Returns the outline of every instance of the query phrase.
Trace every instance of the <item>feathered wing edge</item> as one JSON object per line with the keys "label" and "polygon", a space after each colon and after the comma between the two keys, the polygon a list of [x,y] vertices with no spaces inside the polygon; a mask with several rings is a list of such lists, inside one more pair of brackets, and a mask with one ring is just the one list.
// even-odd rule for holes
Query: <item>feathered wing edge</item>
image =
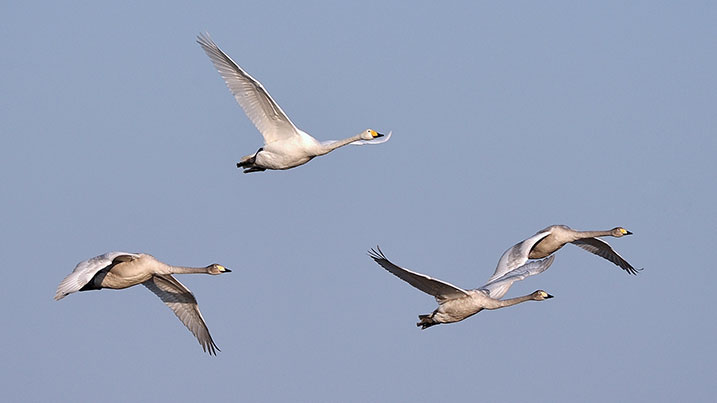
{"label": "feathered wing edge", "polygon": [[494,273],[487,282],[491,282],[505,275],[511,271],[525,264],[528,260],[528,256],[534,245],[552,233],[549,231],[541,231],[536,234],[516,244],[505,251],[499,260]]}
{"label": "feathered wing edge", "polygon": [[170,275],[154,275],[151,279],[141,283],[159,297],[175,314],[179,319],[192,333],[197,339],[202,346],[203,350],[211,355],[216,355],[216,351],[220,351],[210,335],[209,330],[203,317],[198,307],[196,299],[187,287]]}
{"label": "feathered wing edge", "polygon": [[208,56],[241,107],[263,137],[266,144],[279,140],[286,139],[299,134],[299,130],[280,107],[273,99],[260,82],[245,71],[214,43],[208,33],[197,35],[197,42]]}
{"label": "feathered wing edge", "polygon": [[78,291],[90,281],[96,273],[112,264],[114,259],[120,256],[124,255],[136,258],[140,254],[117,251],[103,254],[83,261],[77,264],[72,273],[66,276],[58,286],[54,299],[59,300],[70,294]]}
{"label": "feathered wing edge", "polygon": [[377,245],[376,249],[371,249],[368,253],[372,259],[386,270],[418,289],[426,293],[435,297],[439,302],[445,299],[469,296],[467,291],[446,282],[397,266],[388,260]]}
{"label": "feathered wing edge", "polygon": [[522,280],[526,278],[543,272],[549,268],[555,259],[555,255],[553,254],[546,258],[539,260],[529,262],[509,272],[498,278],[483,285],[480,289],[487,291],[490,297],[498,300],[504,296],[515,281]]}
{"label": "feathered wing edge", "polygon": [[623,258],[604,240],[597,238],[585,238],[570,242],[585,250],[603,258],[615,264],[630,274],[635,275],[643,269],[636,269]]}

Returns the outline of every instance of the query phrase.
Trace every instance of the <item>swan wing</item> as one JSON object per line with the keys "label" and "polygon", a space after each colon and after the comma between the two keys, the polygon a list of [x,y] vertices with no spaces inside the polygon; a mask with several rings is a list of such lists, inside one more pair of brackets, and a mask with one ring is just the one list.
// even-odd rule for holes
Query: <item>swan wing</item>
{"label": "swan wing", "polygon": [[462,297],[469,296],[468,292],[451,284],[398,266],[389,261],[377,246],[376,250],[372,249],[369,252],[369,256],[381,266],[388,271],[418,289],[435,297],[439,302],[446,299],[458,298]]}
{"label": "swan wing", "polygon": [[551,234],[550,230],[546,229],[506,250],[499,260],[494,274],[489,278],[488,283],[489,283],[503,276],[509,272],[523,265],[527,262],[530,251],[534,245],[547,236]]}
{"label": "swan wing", "polygon": [[175,314],[179,319],[194,335],[202,346],[204,351],[208,350],[209,354],[214,355],[219,349],[214,342],[210,334],[204,319],[201,314],[196,300],[191,291],[171,275],[154,275],[151,279],[141,283],[159,297]]}
{"label": "swan wing", "polygon": [[515,281],[519,281],[531,276],[541,273],[549,268],[552,263],[553,263],[555,255],[552,255],[544,259],[532,261],[525,264],[482,286],[480,289],[487,291],[490,297],[498,300],[504,296]]}
{"label": "swan wing", "polygon": [[91,281],[97,272],[113,264],[115,259],[136,259],[140,254],[114,251],[88,259],[77,264],[72,273],[65,277],[56,290],[55,300],[59,300],[70,294],[78,291],[84,286]]}
{"label": "swan wing", "polygon": [[372,145],[384,143],[389,140],[392,134],[392,131],[389,131],[389,133],[382,137],[380,137],[370,140],[359,140],[349,143],[351,145]]}
{"label": "swan wing", "polygon": [[590,252],[606,259],[618,266],[630,274],[636,275],[639,270],[635,268],[624,259],[606,242],[598,238],[586,238],[572,241],[572,243]]}
{"label": "swan wing", "polygon": [[299,130],[291,121],[279,106],[271,97],[262,84],[246,72],[215,44],[208,34],[201,34],[197,37],[197,41],[211,60],[237,101],[251,121],[263,136],[266,144],[281,140],[285,140],[300,135]]}

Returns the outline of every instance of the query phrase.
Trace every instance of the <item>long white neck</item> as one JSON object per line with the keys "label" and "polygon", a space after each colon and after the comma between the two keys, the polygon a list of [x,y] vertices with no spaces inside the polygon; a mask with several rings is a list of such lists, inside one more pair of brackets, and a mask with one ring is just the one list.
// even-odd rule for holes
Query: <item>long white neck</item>
{"label": "long white neck", "polygon": [[496,309],[514,305],[527,301],[532,300],[533,298],[532,293],[524,296],[503,300],[491,299],[490,302],[486,303],[484,307],[486,309]]}
{"label": "long white neck", "polygon": [[356,135],[345,139],[332,141],[328,141],[321,143],[321,155],[325,154],[338,148],[359,140],[362,140],[361,133]]}
{"label": "long white neck", "polygon": [[607,236],[611,236],[613,235],[611,230],[607,230],[603,231],[576,231],[579,235],[577,239],[591,238],[596,237]]}
{"label": "long white neck", "polygon": [[209,269],[206,267],[193,267],[175,266],[167,265],[163,271],[167,271],[162,274],[205,274],[209,273]]}

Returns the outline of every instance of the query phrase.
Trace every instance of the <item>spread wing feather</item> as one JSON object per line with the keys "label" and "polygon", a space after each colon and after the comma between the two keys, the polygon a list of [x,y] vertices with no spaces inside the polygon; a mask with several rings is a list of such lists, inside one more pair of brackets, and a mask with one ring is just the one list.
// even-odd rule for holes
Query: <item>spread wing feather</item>
{"label": "spread wing feather", "polygon": [[639,270],[635,268],[624,259],[606,242],[598,238],[585,238],[571,242],[583,249],[606,259],[617,265],[630,274],[636,275]]}
{"label": "spread wing feather", "polygon": [[496,280],[513,270],[523,265],[527,262],[530,251],[534,245],[551,233],[550,231],[541,231],[535,235],[517,244],[505,251],[499,260],[495,271],[488,281],[489,283]]}
{"label": "spread wing feather", "polygon": [[420,290],[435,297],[439,302],[445,299],[465,297],[469,296],[468,292],[451,284],[398,266],[389,261],[377,246],[376,250],[372,249],[369,252],[369,256],[386,270]]}
{"label": "spread wing feather", "polygon": [[263,136],[266,144],[276,141],[290,138],[300,134],[298,129],[264,88],[262,84],[246,72],[215,44],[208,34],[200,34],[197,38],[198,43],[209,57],[239,104],[243,109],[248,117]]}
{"label": "spread wing feather", "polygon": [[532,261],[525,264],[484,285],[479,289],[487,291],[490,297],[498,300],[504,296],[515,281],[519,281],[531,276],[541,273],[549,268],[552,263],[553,263],[555,255],[550,256],[541,260]]}
{"label": "spread wing feather", "polygon": [[56,290],[55,300],[59,300],[70,294],[78,291],[89,282],[95,275],[99,271],[111,265],[115,259],[121,256],[125,256],[131,259],[138,258],[140,254],[114,251],[88,259],[77,264],[72,273],[65,277]]}
{"label": "spread wing feather", "polygon": [[188,289],[171,275],[154,275],[151,279],[141,283],[159,297],[175,314],[179,319],[194,335],[202,346],[204,351],[208,351],[210,355],[215,355],[219,349],[214,342],[198,307],[196,299]]}

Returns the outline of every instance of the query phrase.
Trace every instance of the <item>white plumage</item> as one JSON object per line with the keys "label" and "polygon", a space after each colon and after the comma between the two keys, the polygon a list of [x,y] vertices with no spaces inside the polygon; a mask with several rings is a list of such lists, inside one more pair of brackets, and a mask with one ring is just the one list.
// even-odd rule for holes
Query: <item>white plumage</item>
{"label": "white plumage", "polygon": [[320,142],[302,130],[298,129],[260,83],[245,71],[217,46],[207,34],[198,35],[197,41],[211,60],[239,104],[264,138],[264,145],[255,153],[243,157],[236,167],[243,168],[245,173],[269,169],[280,170],[292,168],[303,164],[316,157],[348,144],[359,145],[383,143],[391,137],[391,131],[386,136],[371,129],[366,130],[354,136],[341,140],[331,140]]}
{"label": "white plumage", "polygon": [[204,350],[213,355],[219,350],[212,338],[195,298],[190,290],[172,276],[172,274],[181,274],[198,273],[215,275],[232,271],[216,263],[205,267],[185,267],[168,265],[147,254],[141,253],[131,253],[114,251],[80,262],[70,274],[59,284],[54,299],[59,300],[72,293],[79,291],[97,290],[102,288],[119,289],[127,288],[141,283],[159,297],[175,314],[180,320],[195,336]]}
{"label": "white plumage", "polygon": [[557,251],[567,243],[572,243],[615,264],[630,274],[636,274],[642,269],[636,269],[624,259],[606,242],[596,237],[606,236],[619,237],[631,235],[631,232],[621,227],[616,227],[610,230],[600,231],[576,231],[564,225],[554,225],[546,228],[506,250],[499,260],[495,272],[488,281],[492,281],[504,275],[508,272],[524,264],[530,259],[537,259],[545,257]]}
{"label": "white plumage", "polygon": [[424,329],[431,326],[442,323],[451,323],[460,321],[477,313],[484,309],[496,309],[513,305],[530,300],[541,301],[553,297],[541,289],[531,294],[506,300],[500,300],[514,282],[547,270],[553,262],[554,256],[538,261],[534,261],[505,272],[503,276],[487,283],[479,288],[471,290],[465,290],[443,281],[398,266],[389,261],[378,247],[369,251],[369,256],[386,270],[420,290],[435,297],[440,306],[433,313],[426,315],[419,315],[420,321],[416,324]]}

